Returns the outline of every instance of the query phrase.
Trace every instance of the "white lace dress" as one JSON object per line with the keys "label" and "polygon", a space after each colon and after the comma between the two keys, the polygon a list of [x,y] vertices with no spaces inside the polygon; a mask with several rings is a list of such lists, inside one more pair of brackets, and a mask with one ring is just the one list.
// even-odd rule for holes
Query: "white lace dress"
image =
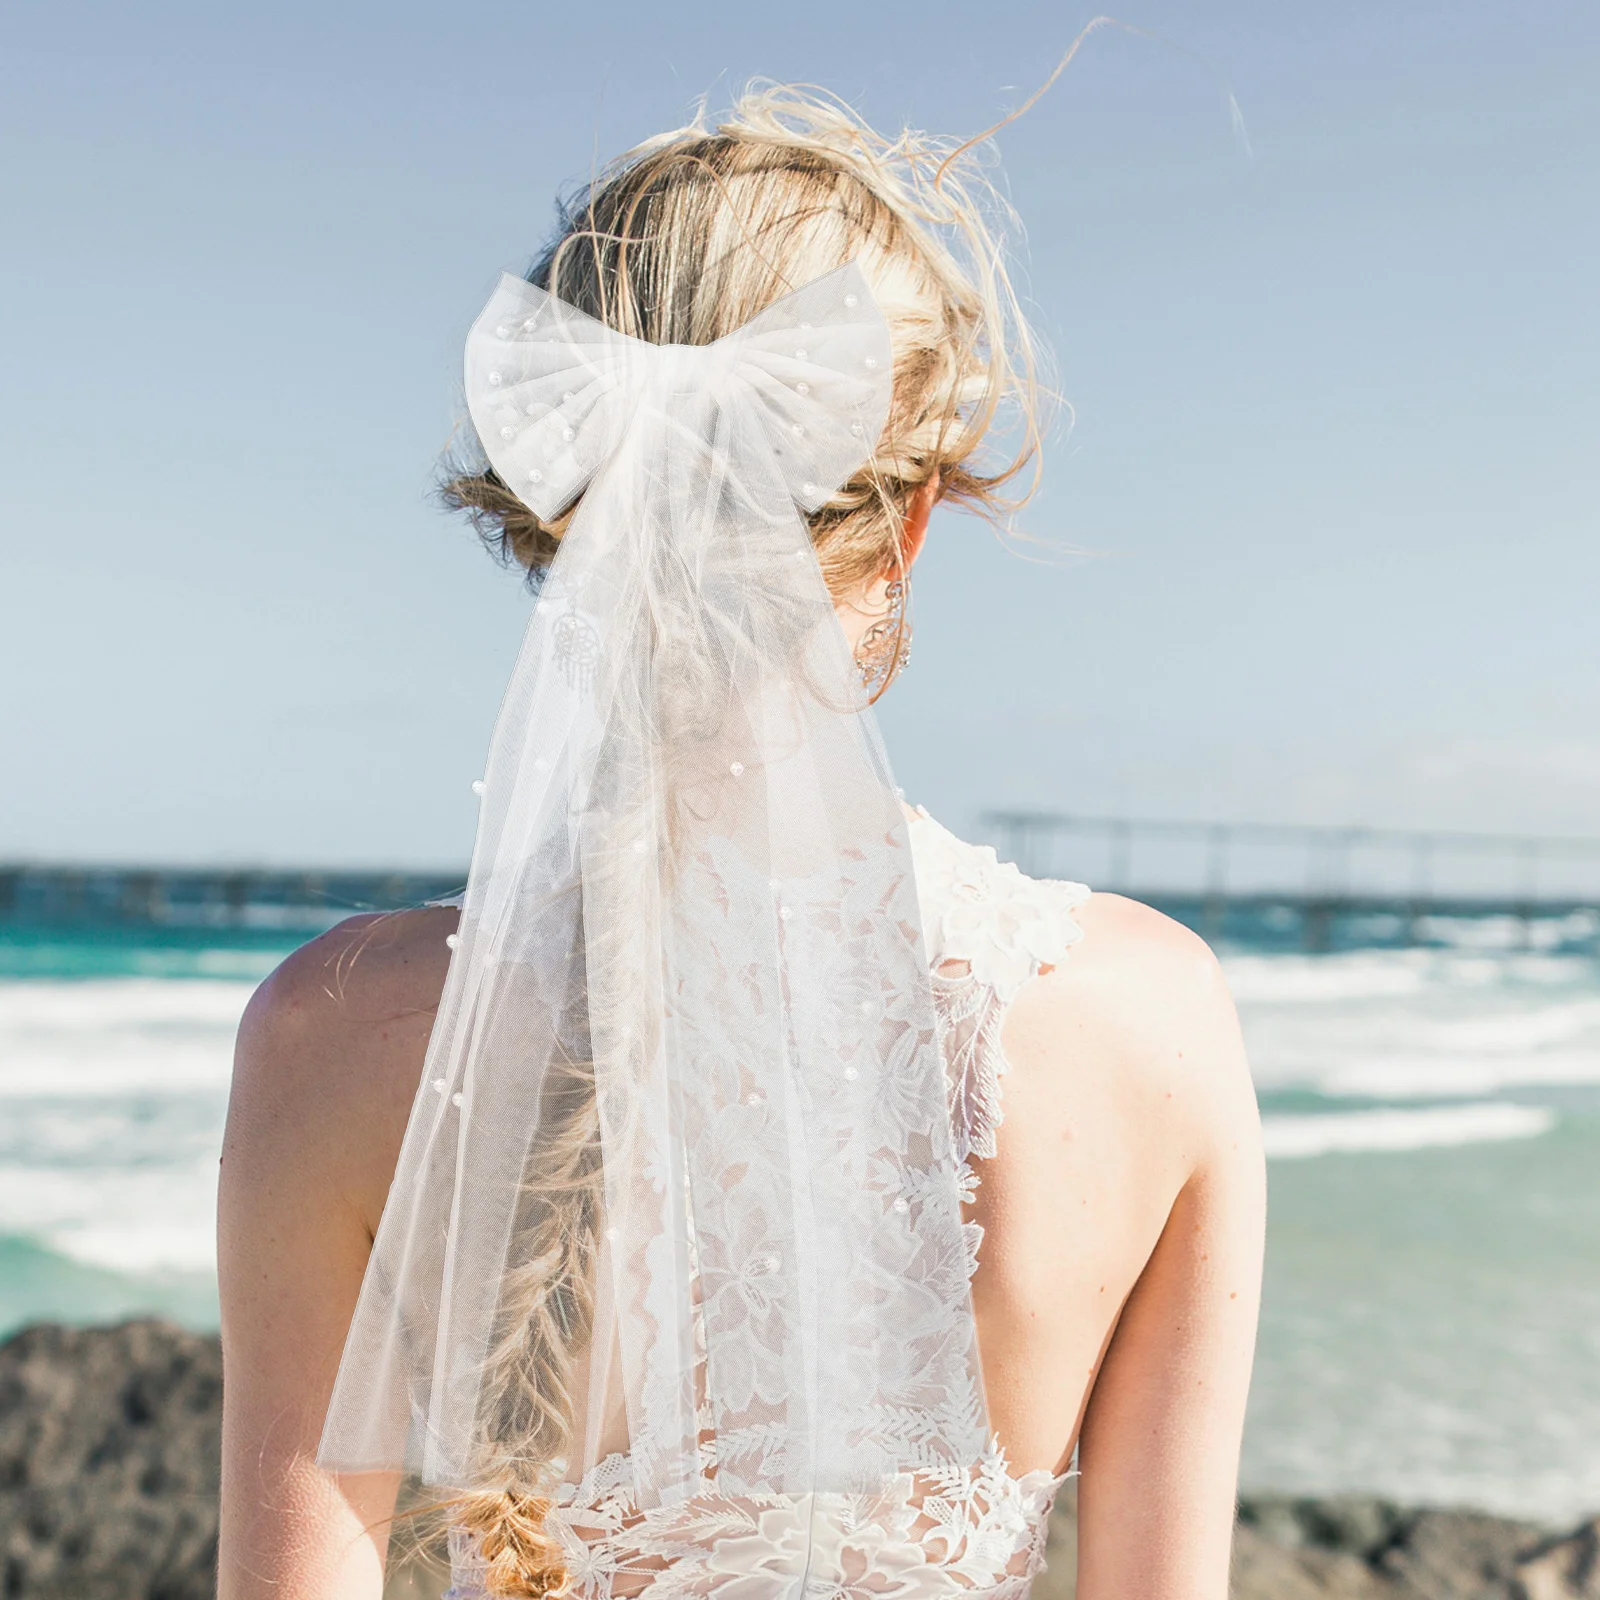
{"label": "white lace dress", "polygon": [[[1022,1600],[1042,1564],[1046,1525],[1055,1494],[1066,1477],[1040,1469],[1013,1476],[996,1440],[971,1475],[950,1483],[907,1473],[882,1494],[703,1498],[665,1508],[639,1509],[628,1494],[626,1457],[612,1455],[563,1493],[549,1523],[565,1545],[576,1600],[625,1600],[649,1592],[652,1600],[774,1600],[802,1589],[809,1600]],[[1090,891],[1081,884],[1030,879],[987,848],[964,843],[919,809],[910,830],[935,1000],[950,1078],[952,1124],[965,1194],[977,1188],[970,1157],[992,1158],[1001,1117],[1000,1079],[1007,1067],[999,1041],[1006,1010],[1026,981],[1062,960],[1081,934],[1072,913]],[[482,1600],[481,1566],[469,1537],[451,1539],[453,1585],[443,1600]],[[967,1223],[974,1266],[982,1229]]]}

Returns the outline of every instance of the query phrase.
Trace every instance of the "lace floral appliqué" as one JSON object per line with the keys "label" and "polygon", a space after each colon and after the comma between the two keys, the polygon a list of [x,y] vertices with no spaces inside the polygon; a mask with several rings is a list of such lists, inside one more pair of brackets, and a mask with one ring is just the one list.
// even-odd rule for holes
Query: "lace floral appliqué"
{"label": "lace floral appliqu\u00e9", "polygon": [[1014,864],[999,861],[993,848],[964,843],[920,809],[911,831],[925,944],[934,975],[934,998],[950,1080],[952,1122],[958,1161],[993,1158],[1001,1113],[999,1080],[1008,1067],[1000,1042],[1006,1010],[1022,987],[1042,970],[1059,965],[1082,935],[1073,913],[1091,892],[1081,883],[1027,878]]}
{"label": "lace floral appliqu\u00e9", "polygon": [[[576,1600],[626,1600],[643,1594],[692,1600],[783,1600],[803,1594],[809,1600],[1020,1600],[1043,1564],[1045,1529],[1060,1478],[1041,1470],[1013,1477],[998,1446],[992,1446],[962,1483],[938,1482],[905,1474],[878,1494],[707,1498],[642,1511],[634,1506],[626,1481],[627,1459],[619,1455],[601,1464],[564,1495],[548,1523],[564,1546]],[[482,1600],[482,1565],[469,1537],[452,1536],[453,1587],[445,1600]]]}
{"label": "lace floral appliqu\u00e9", "polygon": [[[630,1600],[649,1591],[652,1600],[992,1600],[1024,1600],[1042,1560],[1049,1510],[1064,1478],[1039,1469],[1014,1477],[996,1440],[967,1473],[900,1475],[880,1494],[699,1497],[669,1506],[640,1508],[633,1503],[629,1457],[614,1454],[562,1492],[549,1524],[565,1546],[574,1600]],[[1026,981],[1061,961],[1082,934],[1071,913],[1090,892],[1080,884],[1029,879],[988,848],[965,844],[921,811],[909,830],[941,1042],[949,1071],[951,1120],[964,1200],[970,1201],[977,1182],[969,1157],[992,1158],[1001,1117],[999,1081],[1006,1067],[999,1037],[1007,1008]],[[481,1564],[469,1538],[457,1532],[451,1540],[454,1586],[444,1600],[482,1600]],[[970,1275],[983,1232],[975,1222],[964,1224]]]}

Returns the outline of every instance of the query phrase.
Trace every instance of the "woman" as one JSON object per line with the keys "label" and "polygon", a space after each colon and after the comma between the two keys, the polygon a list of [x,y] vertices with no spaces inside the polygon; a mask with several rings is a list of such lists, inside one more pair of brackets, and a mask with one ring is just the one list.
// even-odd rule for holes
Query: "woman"
{"label": "woman", "polygon": [[[651,141],[601,175],[527,282],[505,281],[468,342],[467,401],[485,457],[453,475],[446,492],[540,588],[483,783],[484,815],[465,903],[350,920],[293,955],[260,989],[241,1028],[219,1214],[226,1382],[221,1596],[377,1600],[402,1470],[419,1470],[449,1522],[456,1594],[1023,1594],[1039,1566],[1049,1502],[1077,1457],[1080,1600],[1222,1600],[1258,1297],[1265,1188],[1255,1103],[1231,1005],[1211,955],[1191,933],[1135,902],[1023,876],[897,800],[865,711],[906,660],[906,589],[937,500],[989,511],[1036,445],[1030,353],[966,148],[879,138],[837,104],[778,88],[747,94],[713,133],[696,127]],[[1008,408],[1023,425],[1012,457],[993,459]]]}

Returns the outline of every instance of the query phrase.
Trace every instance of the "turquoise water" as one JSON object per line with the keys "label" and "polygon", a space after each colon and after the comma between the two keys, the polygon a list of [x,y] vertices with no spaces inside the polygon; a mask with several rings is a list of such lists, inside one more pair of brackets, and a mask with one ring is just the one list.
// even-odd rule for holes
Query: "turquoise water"
{"label": "turquoise water", "polygon": [[151,978],[166,979],[238,979],[256,983],[309,933],[291,934],[279,930],[217,929],[198,927],[147,928],[132,925],[60,928],[0,924],[0,981]]}
{"label": "turquoise water", "polygon": [[60,930],[0,926],[0,1333],[40,1318],[93,1324],[143,1312],[164,1315],[198,1328],[215,1327],[217,1319],[213,1225],[216,1178],[234,1031],[250,991],[297,942],[292,934],[235,932],[220,941],[215,930],[103,928]]}
{"label": "turquoise water", "polygon": [[1576,1517],[1600,1506],[1600,1118],[1592,1094],[1567,1096],[1570,1105],[1543,1135],[1395,1153],[1335,1154],[1271,1166],[1269,1268],[1243,1478],[1253,1486],[1377,1491],[1404,1499],[1476,1504],[1539,1517]]}
{"label": "turquoise water", "polygon": [[[1321,957],[1241,945],[1225,952],[1255,1071],[1270,1159],[1269,1269],[1242,1475],[1247,1487],[1318,1491],[1354,1489],[1559,1518],[1600,1507],[1600,966],[1592,928],[1524,931],[1488,920],[1445,930],[1429,950],[1352,949]],[[233,1033],[249,992],[293,942],[281,933],[30,932],[0,928],[0,1330],[42,1317],[93,1323],[148,1310],[203,1328],[216,1323],[213,1207]]]}
{"label": "turquoise water", "polygon": [[1424,951],[1352,951],[1324,958],[1235,952],[1228,960],[1261,1100],[1269,1154],[1268,1274],[1243,1465],[1246,1485],[1314,1491],[1359,1490],[1557,1518],[1600,1509],[1600,959],[1562,945],[1524,950],[1518,930],[1484,925],[1461,928],[1454,944]]}

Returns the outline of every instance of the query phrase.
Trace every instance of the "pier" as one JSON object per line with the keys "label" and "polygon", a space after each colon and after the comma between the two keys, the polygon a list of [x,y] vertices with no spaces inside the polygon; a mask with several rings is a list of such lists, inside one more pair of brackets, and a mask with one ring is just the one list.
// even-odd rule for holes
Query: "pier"
{"label": "pier", "polygon": [[[1460,919],[1473,919],[1492,943],[1600,951],[1600,838],[1515,836],[1460,832],[1124,818],[1041,811],[997,810],[984,814],[979,835],[1033,876],[1077,879],[1152,903],[1212,939],[1319,952],[1358,945],[1419,945],[1460,941]],[[262,936],[314,933],[355,912],[396,910],[451,896],[462,889],[466,871],[100,866],[0,863],[0,926],[161,930],[201,939],[209,929]]]}
{"label": "pier", "polygon": [[355,912],[393,910],[456,894],[464,886],[465,872],[310,870],[254,868],[180,868],[0,864],[0,924],[242,930],[316,932]]}
{"label": "pier", "polygon": [[1152,903],[1214,940],[1240,937],[1320,952],[1352,944],[1421,945],[1439,942],[1451,921],[1506,919],[1510,942],[1600,949],[1600,839],[1335,826],[1144,819],[1011,810],[985,813],[982,831],[1000,854],[1034,876],[1071,878]]}

